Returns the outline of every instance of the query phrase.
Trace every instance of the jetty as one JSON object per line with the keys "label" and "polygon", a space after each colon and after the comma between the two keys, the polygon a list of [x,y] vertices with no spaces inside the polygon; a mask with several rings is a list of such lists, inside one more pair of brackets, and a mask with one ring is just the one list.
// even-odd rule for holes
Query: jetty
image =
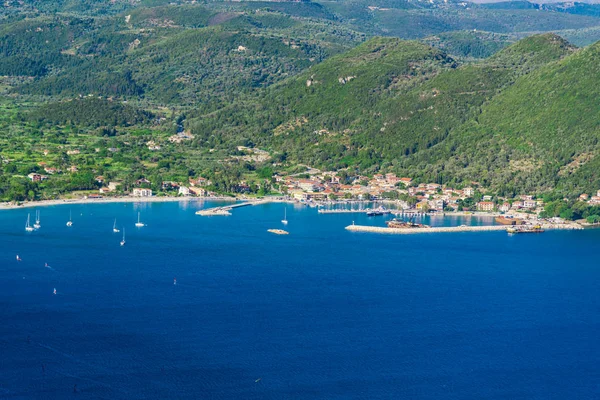
{"label": "jetty", "polygon": [[[465,225],[449,227],[435,227],[413,228],[392,228],[375,226],[353,225],[348,225],[345,229],[352,232],[365,232],[374,233],[397,234],[439,233],[462,232],[483,232],[506,231],[507,227],[502,225],[468,226]],[[554,229],[575,230],[580,230],[584,228],[580,225],[575,223],[571,223],[567,224],[542,224],[541,228],[550,230]]]}
{"label": "jetty", "polygon": [[488,226],[469,226],[447,227],[412,228],[393,228],[373,226],[357,225],[350,225],[345,228],[350,231],[357,232],[383,233],[392,234],[405,234],[428,233],[457,232],[468,232],[491,231],[505,231],[507,227],[494,225]]}
{"label": "jetty", "polygon": [[200,210],[195,213],[196,215],[207,216],[227,216],[231,215],[231,210],[236,208],[240,208],[242,207],[259,205],[269,203],[271,200],[262,200],[258,201],[249,201],[225,206],[215,207],[207,209]]}

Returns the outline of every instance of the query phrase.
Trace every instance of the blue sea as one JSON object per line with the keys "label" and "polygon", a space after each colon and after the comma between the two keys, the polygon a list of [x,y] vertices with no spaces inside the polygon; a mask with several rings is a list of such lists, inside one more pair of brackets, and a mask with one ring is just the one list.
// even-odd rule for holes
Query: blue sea
{"label": "blue sea", "polygon": [[[387,235],[348,232],[343,228],[352,223],[382,225],[385,218],[353,214],[320,215],[315,208],[278,203],[236,209],[230,217],[200,217],[194,211],[217,203],[180,203],[64,205],[40,208],[42,228],[29,234],[23,229],[28,213],[35,215],[35,208],[0,211],[0,399],[526,399],[599,399],[600,391],[600,230],[551,231],[538,235],[508,235],[502,232]],[[436,218],[426,222],[436,225],[455,225],[486,222],[468,218]],[[286,206],[289,236],[270,235],[266,229],[280,227]],[[121,233],[111,232],[115,218],[120,229],[125,228],[127,245],[120,247]],[[147,227],[135,228],[138,212]],[[71,210],[74,224],[65,226]]]}

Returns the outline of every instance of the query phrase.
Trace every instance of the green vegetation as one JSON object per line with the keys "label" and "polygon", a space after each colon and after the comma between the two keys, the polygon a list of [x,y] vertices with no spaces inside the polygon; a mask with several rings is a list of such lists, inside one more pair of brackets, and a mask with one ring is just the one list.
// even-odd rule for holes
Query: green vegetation
{"label": "green vegetation", "polygon": [[[525,39],[478,63],[458,66],[454,60],[441,52],[415,42],[405,42],[394,39],[376,39],[313,67],[309,71],[272,88],[256,103],[246,102],[188,122],[193,132],[206,139],[217,132],[222,146],[250,142],[274,152],[285,152],[287,161],[309,164],[323,169],[358,168],[366,174],[388,169],[424,181],[454,184],[474,180],[493,187],[502,194],[545,191],[557,188],[572,196],[579,190],[596,190],[600,185],[597,174],[591,172],[598,141],[595,115],[599,115],[592,100],[596,95],[592,81],[598,77],[596,45],[576,53],[574,47],[555,35],[542,35]],[[578,77],[584,71],[586,78]]]}
{"label": "green vegetation", "polygon": [[[211,180],[215,191],[267,193],[276,189],[272,175],[303,172],[306,166],[342,170],[347,183],[358,173],[393,172],[424,181],[462,185],[474,181],[500,195],[550,192],[571,198],[600,189],[597,94],[599,44],[579,50],[558,36],[550,34],[527,36],[533,31],[556,30],[584,45],[600,37],[600,7],[593,5],[534,5],[522,2],[468,6],[454,1],[412,2],[402,0],[297,2],[192,2],[176,0],[112,1],[8,1],[0,12],[0,157],[0,200],[52,198],[72,191],[95,191],[108,181],[121,181],[121,191],[134,187],[136,179],[147,178],[155,191],[162,191],[162,180],[184,182],[198,174]],[[49,176],[41,182],[31,182],[26,176],[34,172]],[[238,145],[268,152],[239,151]]]}

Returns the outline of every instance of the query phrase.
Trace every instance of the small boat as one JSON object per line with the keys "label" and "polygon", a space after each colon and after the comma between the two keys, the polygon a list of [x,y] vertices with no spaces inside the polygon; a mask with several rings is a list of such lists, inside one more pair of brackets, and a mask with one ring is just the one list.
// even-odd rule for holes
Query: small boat
{"label": "small boat", "polygon": [[34,229],[30,224],[30,214],[28,214],[28,216],[26,224],[25,229],[27,232],[31,232],[35,230]]}
{"label": "small boat", "polygon": [[267,231],[271,233],[273,233],[279,235],[287,235],[290,233],[284,230],[278,229],[268,229]]}
{"label": "small boat", "polygon": [[140,214],[138,211],[138,222],[136,223],[135,224],[136,227],[143,227],[146,225],[140,221]]}
{"label": "small boat", "polygon": [[120,246],[124,246],[126,242],[125,241],[125,230],[123,226],[123,237],[121,243],[120,241]]}
{"label": "small boat", "polygon": [[285,225],[289,224],[288,223],[287,216],[287,209],[288,208],[284,209],[284,218],[281,222]]}
{"label": "small boat", "polygon": [[57,291],[55,287],[53,290],[53,294],[56,295],[57,293]]}
{"label": "small boat", "polygon": [[391,220],[386,221],[386,224],[388,228],[394,228],[398,229],[409,228],[417,228],[415,229],[424,228],[430,228],[430,226],[428,225],[416,223],[412,220],[410,221],[406,221],[398,218],[394,218]]}
{"label": "small boat", "polygon": [[368,216],[380,216],[385,215],[390,213],[390,211],[385,209],[384,207],[378,207],[380,208],[368,210],[366,214]]}
{"label": "small boat", "polygon": [[175,286],[177,283],[177,281],[175,277],[173,283]]}
{"label": "small boat", "polygon": [[507,233],[511,234],[530,233],[543,233],[544,229],[539,225],[534,225],[536,226],[529,227],[521,226],[517,227],[513,226],[509,227],[506,229]]}
{"label": "small boat", "polygon": [[18,261],[22,261],[22,260],[19,255],[16,255],[16,260]]}
{"label": "small boat", "polygon": [[33,226],[36,230],[37,229],[41,228],[40,219],[40,210],[36,211],[36,220]]}
{"label": "small boat", "polygon": [[72,218],[72,213],[70,210],[70,216],[68,222],[66,224],[67,227],[71,227],[73,225]]}
{"label": "small boat", "polygon": [[120,232],[120,231],[116,226],[116,218],[114,221],[113,228],[113,232],[116,233]]}

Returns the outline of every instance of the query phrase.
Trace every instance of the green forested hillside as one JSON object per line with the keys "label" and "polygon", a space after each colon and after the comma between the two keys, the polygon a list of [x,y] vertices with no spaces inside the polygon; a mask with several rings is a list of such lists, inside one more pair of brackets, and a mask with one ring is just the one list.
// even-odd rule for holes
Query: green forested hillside
{"label": "green forested hillside", "polygon": [[[553,35],[541,35],[525,39],[478,63],[459,66],[445,54],[416,43],[387,39],[372,40],[343,55],[328,60],[299,76],[269,90],[257,105],[224,109],[214,115],[199,117],[189,124],[199,136],[218,133],[224,144],[249,141],[286,154],[286,159],[326,168],[357,167],[364,171],[391,170],[428,180],[455,182],[477,180],[506,192],[550,190],[585,173],[586,167],[571,172],[569,165],[578,157],[594,155],[598,139],[598,113],[593,99],[596,95],[591,82],[598,77],[597,45],[578,51],[561,38]],[[589,182],[590,188],[600,181]]]}
{"label": "green forested hillside", "polygon": [[[0,198],[41,198],[76,189],[98,189],[93,174],[121,180],[128,186],[143,176],[181,181],[199,173],[212,179],[219,190],[232,190],[241,180],[252,181],[276,172],[300,172],[304,165],[366,174],[391,171],[417,179],[457,184],[476,181],[502,194],[557,191],[568,196],[600,188],[596,99],[598,45],[577,49],[559,36],[587,44],[600,37],[600,20],[596,7],[564,4],[539,6],[519,2],[491,5],[478,5],[453,1],[349,0],[314,2],[263,2],[162,0],[124,1],[6,1],[0,12],[0,106]],[[27,173],[44,171],[47,166],[78,175],[57,174],[41,184],[27,182]],[[238,146],[258,147],[270,153],[267,162],[244,157]],[[554,29],[560,34],[535,34]]]}

